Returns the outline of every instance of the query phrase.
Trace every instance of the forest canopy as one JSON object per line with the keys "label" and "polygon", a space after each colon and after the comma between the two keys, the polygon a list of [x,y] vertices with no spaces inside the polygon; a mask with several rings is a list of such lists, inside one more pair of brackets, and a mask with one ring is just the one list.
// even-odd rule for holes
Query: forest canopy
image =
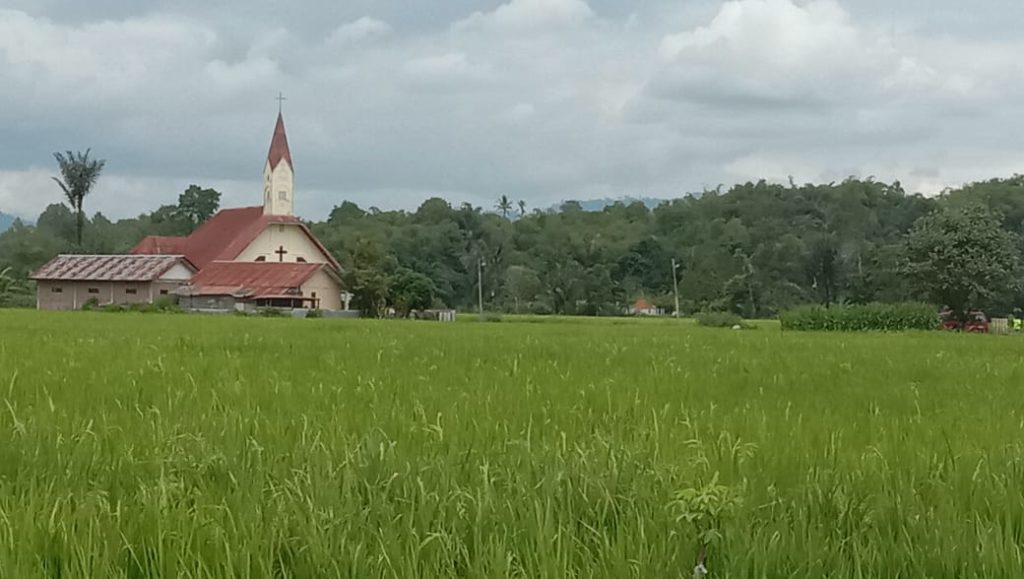
{"label": "forest canopy", "polygon": [[[440,306],[469,309],[477,305],[477,276],[482,274],[484,305],[491,310],[539,314],[616,315],[641,295],[669,312],[674,306],[672,260],[676,259],[681,311],[728,310],[749,318],[772,316],[799,304],[892,302],[929,299],[929,293],[907,270],[907,240],[919,221],[937,211],[981,206],[993,219],[980,218],[976,227],[1000,227],[1020,255],[1020,233],[1024,231],[1024,175],[970,184],[934,197],[906,193],[900,184],[854,179],[828,184],[782,185],[759,181],[667,201],[652,209],[642,202],[616,203],[594,212],[571,200],[555,210],[531,210],[506,196],[496,197],[494,207],[453,206],[441,198],[426,199],[416,211],[383,211],[342,201],[325,220],[308,223],[345,268],[345,279],[360,308],[373,312],[385,307]],[[82,246],[76,244],[76,216],[66,205],[49,205],[33,226],[17,223],[0,237],[0,267],[28,290],[27,274],[58,253],[117,253],[127,251],[146,235],[186,235],[212,214],[219,197],[214,190],[192,187],[178,199],[180,204],[115,222],[98,213],[85,220]],[[979,297],[983,306],[1006,314],[1024,303],[1017,283]]]}

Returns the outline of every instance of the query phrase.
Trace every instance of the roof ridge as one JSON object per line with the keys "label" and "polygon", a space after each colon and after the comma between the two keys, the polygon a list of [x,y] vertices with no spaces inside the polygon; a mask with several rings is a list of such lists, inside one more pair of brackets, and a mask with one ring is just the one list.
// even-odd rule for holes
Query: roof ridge
{"label": "roof ridge", "polygon": [[57,255],[57,257],[77,257],[81,258],[94,257],[108,257],[131,258],[183,258],[186,256],[182,254],[138,254],[128,253],[106,254],[68,254],[62,253]]}

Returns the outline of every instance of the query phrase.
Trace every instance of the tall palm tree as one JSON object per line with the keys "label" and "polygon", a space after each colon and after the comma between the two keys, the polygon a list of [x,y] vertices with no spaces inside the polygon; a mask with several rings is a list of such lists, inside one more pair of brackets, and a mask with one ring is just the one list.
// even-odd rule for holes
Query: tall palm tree
{"label": "tall palm tree", "polygon": [[507,195],[502,195],[496,207],[502,214],[503,218],[508,218],[508,213],[512,210],[513,206],[511,201]]}
{"label": "tall palm tree", "polygon": [[54,156],[58,163],[61,177],[53,177],[54,181],[61,187],[72,210],[76,211],[76,237],[78,245],[82,245],[82,235],[84,223],[83,200],[88,195],[98,179],[105,165],[106,160],[96,160],[88,158],[91,150],[87,149],[84,153],[68,151],[64,154],[54,152]]}
{"label": "tall palm tree", "polygon": [[519,200],[518,203],[519,213],[520,217],[524,217],[526,213],[526,202],[523,200]]}

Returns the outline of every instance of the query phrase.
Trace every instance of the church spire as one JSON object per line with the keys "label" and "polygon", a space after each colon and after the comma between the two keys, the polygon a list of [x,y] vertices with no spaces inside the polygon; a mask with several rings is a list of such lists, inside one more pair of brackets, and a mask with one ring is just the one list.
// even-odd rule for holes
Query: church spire
{"label": "church spire", "polygon": [[264,171],[264,214],[273,215],[293,215],[294,205],[293,165],[285,129],[282,113],[279,111]]}
{"label": "church spire", "polygon": [[287,161],[289,166],[293,166],[283,119],[283,114],[279,112],[268,156],[268,162],[272,169],[276,169],[277,165],[283,160]]}

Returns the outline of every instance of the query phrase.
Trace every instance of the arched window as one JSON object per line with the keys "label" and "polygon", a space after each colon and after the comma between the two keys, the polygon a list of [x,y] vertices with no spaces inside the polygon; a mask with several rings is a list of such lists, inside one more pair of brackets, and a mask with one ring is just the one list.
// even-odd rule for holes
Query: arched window
{"label": "arched window", "polygon": [[261,256],[263,255],[259,256],[254,260],[257,262],[265,262],[266,260],[266,256]]}
{"label": "arched window", "polygon": [[307,263],[307,261],[305,258],[301,257],[296,257],[296,262],[299,263]]}

